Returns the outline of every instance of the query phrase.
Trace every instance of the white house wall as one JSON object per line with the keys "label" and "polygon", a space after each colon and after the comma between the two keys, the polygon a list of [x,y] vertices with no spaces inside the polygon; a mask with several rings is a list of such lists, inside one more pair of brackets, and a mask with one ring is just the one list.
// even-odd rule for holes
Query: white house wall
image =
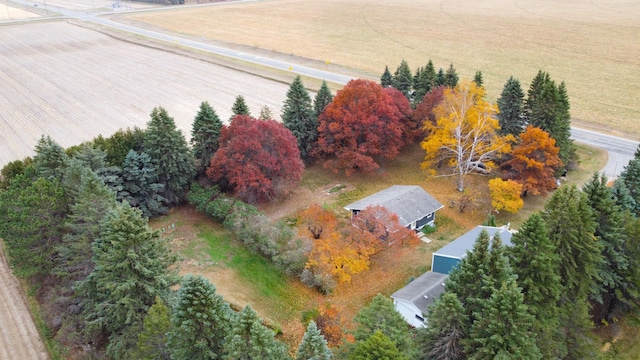
{"label": "white house wall", "polygon": [[394,298],[394,306],[396,310],[401,314],[408,324],[417,328],[421,327],[425,327],[425,323],[416,318],[416,315],[422,317],[423,315],[421,311],[412,303],[405,300],[398,299]]}

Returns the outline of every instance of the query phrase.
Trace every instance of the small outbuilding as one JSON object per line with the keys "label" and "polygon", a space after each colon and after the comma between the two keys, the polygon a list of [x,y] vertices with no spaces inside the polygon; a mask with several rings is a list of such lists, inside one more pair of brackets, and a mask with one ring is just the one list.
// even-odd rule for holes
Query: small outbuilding
{"label": "small outbuilding", "polygon": [[369,206],[374,206],[379,205],[384,207],[389,211],[397,215],[401,225],[414,230],[418,230],[427,225],[433,226],[435,218],[435,212],[444,206],[434,198],[421,187],[413,185],[395,185],[386,189],[345,206],[345,209],[351,212],[353,217]]}
{"label": "small outbuilding", "polygon": [[508,246],[512,246],[511,239],[512,235],[508,225],[500,227],[482,226],[478,226],[433,253],[432,258],[432,271],[443,274],[449,274],[452,269],[466,256],[467,251],[471,251],[482,230],[486,230],[489,235],[492,239],[498,233],[503,245]]}
{"label": "small outbuilding", "polygon": [[412,281],[406,286],[397,291],[391,295],[394,303],[394,307],[412,327],[426,327],[425,317],[428,312],[428,307],[445,291],[444,283],[448,275],[428,271]]}

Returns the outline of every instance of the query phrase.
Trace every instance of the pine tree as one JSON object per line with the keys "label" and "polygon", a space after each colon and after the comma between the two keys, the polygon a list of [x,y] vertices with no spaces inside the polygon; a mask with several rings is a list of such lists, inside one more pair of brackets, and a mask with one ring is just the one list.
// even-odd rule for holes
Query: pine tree
{"label": "pine tree", "polygon": [[624,276],[630,263],[625,251],[626,236],[624,228],[622,211],[614,202],[611,190],[607,185],[608,179],[604,174],[595,173],[591,179],[584,185],[582,191],[586,194],[588,202],[595,216],[596,222],[595,235],[599,242],[602,249],[603,261],[599,263],[598,278],[591,298],[605,305],[601,316],[609,320],[615,304],[617,295],[621,293],[625,285]]}
{"label": "pine tree", "polygon": [[317,327],[314,321],[310,321],[306,331],[298,348],[296,354],[296,360],[330,360],[332,356],[332,351],[328,348],[327,341]]}
{"label": "pine tree", "polygon": [[48,136],[42,135],[35,147],[35,152],[36,154],[33,159],[33,165],[38,175],[39,176],[49,180],[56,179],[61,181],[68,156],[62,147]]}
{"label": "pine tree", "polygon": [[458,84],[459,78],[455,69],[452,63],[451,63],[449,68],[448,69],[445,74],[445,80],[444,85],[445,85],[451,88],[455,88]]}
{"label": "pine tree", "polygon": [[358,312],[354,319],[357,325],[354,336],[357,341],[364,341],[370,337],[375,331],[380,331],[393,342],[400,352],[407,355],[412,349],[413,345],[409,336],[408,327],[406,322],[398,312],[394,308],[392,301],[388,298],[381,294],[377,294],[369,304]]}
{"label": "pine tree", "polygon": [[24,173],[15,177],[7,190],[0,193],[0,236],[7,248],[12,267],[15,274],[25,278],[50,274],[56,264],[55,249],[61,241],[62,228],[68,212],[67,200],[60,182],[54,178],[50,181],[40,177],[36,179],[36,170],[29,166]]}
{"label": "pine tree", "polygon": [[517,276],[517,281],[522,290],[524,297],[524,302],[533,318],[532,331],[535,335],[537,345],[545,359],[562,358],[566,353],[562,343],[558,342],[559,317],[557,304],[560,299],[562,290],[561,280],[558,274],[559,257],[556,253],[556,249],[549,238],[546,226],[540,214],[535,212],[524,222],[517,233],[513,234],[511,241],[513,245],[507,251],[513,271]]}
{"label": "pine tree", "polygon": [[507,80],[500,97],[497,101],[497,103],[499,110],[498,117],[500,125],[500,134],[503,135],[511,134],[517,137],[526,128],[526,120],[523,113],[524,94],[518,80],[512,76]]}
{"label": "pine tree", "polygon": [[523,302],[523,296],[508,266],[505,270],[508,280],[498,286],[489,299],[484,302],[480,315],[471,327],[470,338],[466,350],[472,360],[497,359],[541,359],[542,357],[530,330],[534,318],[528,311],[527,307]]}
{"label": "pine tree", "polygon": [[322,84],[314,99],[314,113],[317,119],[324,110],[333,100],[333,96],[325,80],[323,80]]}
{"label": "pine tree", "polygon": [[219,138],[221,129],[223,125],[214,109],[210,106],[208,102],[204,101],[200,105],[199,111],[195,118],[192,127],[190,144],[191,142],[193,154],[195,158],[196,169],[198,174],[201,176],[209,165],[211,157],[217,150],[219,146]]}
{"label": "pine tree", "polygon": [[414,79],[414,83],[415,93],[414,100],[417,104],[423,101],[425,95],[431,91],[436,85],[436,73],[433,64],[430,59],[428,63],[424,68],[422,67],[417,70]]}
{"label": "pine tree", "polygon": [[160,298],[156,298],[156,302],[149,309],[143,321],[143,330],[139,334],[137,338],[137,351],[136,358],[142,360],[170,360],[170,355],[169,350],[166,345],[166,334],[170,329],[170,322],[171,312],[169,308],[164,304]]}
{"label": "pine tree", "polygon": [[395,345],[393,341],[383,334],[381,331],[377,330],[368,338],[357,343],[355,348],[349,356],[349,360],[408,360],[408,358],[402,354]]}
{"label": "pine tree", "polygon": [[556,117],[551,135],[556,139],[556,144],[560,149],[559,157],[563,162],[565,164],[570,165],[577,160],[576,149],[572,139],[571,138],[571,126],[570,105],[565,82],[564,81],[557,87],[556,110]]}
{"label": "pine tree", "polygon": [[640,155],[639,157],[640,145],[637,150],[633,159],[631,159],[620,175],[619,179],[616,181],[622,181],[624,184],[635,204],[633,212],[638,216],[640,215]]}
{"label": "pine tree", "polygon": [[290,130],[297,139],[301,158],[307,161],[311,156],[311,152],[318,136],[318,120],[314,113],[312,105],[312,101],[307,90],[305,89],[300,76],[297,76],[292,83],[288,91],[282,110],[282,120],[285,127]]}
{"label": "pine tree", "polygon": [[169,349],[173,360],[193,360],[222,359],[222,350],[225,342],[225,338],[229,333],[233,316],[234,316],[229,306],[220,295],[216,294],[215,286],[201,276],[186,275],[183,279],[171,320],[171,328],[167,335]]}
{"label": "pine tree", "polygon": [[625,212],[624,216],[625,232],[627,241],[625,243],[625,253],[629,260],[629,265],[623,276],[626,285],[622,291],[622,295],[620,299],[622,303],[621,308],[625,310],[637,310],[640,305],[640,219],[636,218],[630,212]]}
{"label": "pine tree", "polygon": [[436,76],[436,82],[438,86],[445,86],[447,85],[447,81],[445,73],[443,69],[444,68],[440,68]]}
{"label": "pine tree", "polygon": [[388,66],[385,66],[385,69],[382,75],[381,74],[381,79],[380,83],[382,87],[388,87],[393,86],[393,78],[389,70]]}
{"label": "pine tree", "polygon": [[411,71],[406,61],[403,59],[394,74],[393,81],[393,86],[403,94],[407,99],[411,100],[412,96],[412,92],[413,78]]}
{"label": "pine tree", "polygon": [[559,319],[562,329],[562,340],[566,345],[567,354],[565,358],[572,359],[588,358],[592,356],[593,344],[590,340],[589,333],[593,325],[590,319],[588,297],[591,293],[598,275],[598,270],[602,261],[601,247],[594,235],[596,226],[593,214],[585,194],[572,185],[562,187],[554,192],[551,198],[545,205],[545,210],[542,215],[547,227],[550,239],[560,259],[559,266],[559,272],[563,289],[561,299],[559,303]]}
{"label": "pine tree", "polygon": [[101,231],[100,224],[107,213],[116,207],[115,195],[92,170],[84,168],[77,190],[77,196],[71,206],[65,233],[57,250],[60,262],[55,272],[71,283],[83,280],[92,272],[94,267],[92,245],[99,236]]}
{"label": "pine tree", "polygon": [[158,183],[155,167],[152,165],[150,157],[144,152],[139,154],[132,149],[125,159],[122,170],[123,188],[123,199],[127,201],[132,207],[137,207],[142,211],[144,216],[149,218],[163,214],[169,210],[163,205],[168,201],[161,195],[164,189],[164,184]]}
{"label": "pine tree", "polygon": [[446,291],[457,294],[458,298],[462,304],[465,312],[463,327],[463,333],[468,334],[473,319],[474,313],[479,312],[482,308],[481,303],[483,299],[488,299],[492,291],[492,282],[488,275],[489,271],[488,266],[490,254],[489,250],[490,238],[486,231],[482,231],[476,241],[471,251],[468,251],[466,255],[456,268],[451,271],[445,283]]}
{"label": "pine tree", "polygon": [[428,326],[419,330],[417,335],[418,353],[418,360],[459,360],[466,359],[463,346],[461,340],[469,337],[465,332],[465,311],[456,294],[447,290],[445,293],[441,295],[429,309],[428,316]]}
{"label": "pine tree", "polygon": [[620,207],[622,211],[627,211],[631,212],[635,215],[636,203],[625,183],[623,178],[621,176],[615,180],[611,189],[613,198],[616,204]]}
{"label": "pine tree", "polygon": [[133,129],[128,128],[125,130],[120,129],[113,134],[113,135],[106,139],[100,135],[92,140],[93,147],[102,149],[107,153],[106,160],[109,165],[114,166],[121,167],[127,154],[131,150],[139,152],[142,150],[145,135],[145,131],[135,126]]}
{"label": "pine tree", "polygon": [[478,70],[475,74],[474,77],[473,82],[475,82],[478,87],[483,87],[483,81],[484,83],[482,71]]}
{"label": "pine tree", "polygon": [[280,360],[289,359],[286,346],[282,343],[275,339],[275,335],[273,331],[262,325],[261,321],[251,306],[247,305],[242,311],[237,314],[232,322],[231,330],[225,341],[224,350],[226,354],[225,360]]}
{"label": "pine tree", "polygon": [[234,104],[232,106],[232,115],[230,119],[231,122],[235,116],[240,115],[244,115],[251,116],[249,108],[245,101],[244,97],[242,95],[238,95],[235,100]]}
{"label": "pine tree", "polygon": [[78,290],[86,295],[83,304],[88,327],[102,328],[110,334],[107,352],[111,357],[124,358],[133,351],[136,345],[136,337],[131,335],[141,328],[144,315],[153,304],[156,297],[166,298],[172,285],[177,282],[176,271],[170,268],[176,260],[167,245],[166,240],[162,239],[157,231],[151,231],[141,211],[123,203],[107,213],[101,225],[101,233],[92,245],[95,267],[85,282],[79,284]]}
{"label": "pine tree", "polygon": [[147,128],[144,139],[144,152],[149,155],[157,173],[159,183],[164,184],[165,188],[161,194],[167,200],[169,204],[178,204],[183,200],[190,184],[195,175],[195,166],[194,161],[185,139],[181,131],[177,129],[173,118],[169,116],[164,108],[160,107],[153,109],[150,120],[147,125]]}

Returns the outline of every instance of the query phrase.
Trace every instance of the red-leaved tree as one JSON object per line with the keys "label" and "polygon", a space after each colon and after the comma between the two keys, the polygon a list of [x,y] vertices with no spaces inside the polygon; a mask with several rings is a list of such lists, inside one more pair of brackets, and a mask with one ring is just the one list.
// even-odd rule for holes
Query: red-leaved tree
{"label": "red-leaved tree", "polygon": [[231,190],[242,200],[249,203],[260,203],[269,201],[287,192],[298,183],[301,178],[304,166],[300,156],[296,137],[280,123],[274,120],[257,120],[245,115],[236,115],[230,125],[222,128],[219,141],[220,147],[211,159],[210,166],[205,173],[213,180],[220,183],[221,187]]}
{"label": "red-leaved tree", "polygon": [[425,95],[423,99],[413,112],[413,120],[418,127],[416,130],[415,136],[421,139],[428,135],[424,130],[424,124],[427,120],[435,126],[436,120],[436,115],[434,110],[442,101],[444,97],[444,92],[445,86],[439,86],[433,88]]}
{"label": "red-leaved tree", "polygon": [[352,225],[359,230],[365,235],[372,238],[366,242],[373,245],[377,252],[385,250],[394,247],[396,248],[405,245],[417,245],[419,240],[415,232],[401,225],[396,214],[389,211],[384,207],[379,205],[373,205],[367,207],[352,218]]}
{"label": "red-leaved tree", "polygon": [[380,156],[390,159],[395,158],[404,144],[403,137],[403,127],[400,121],[401,112],[397,108],[394,101],[380,85],[373,81],[360,79],[352,80],[342,89],[338,91],[334,99],[325,109],[319,119],[318,136],[318,146],[315,152],[316,156],[329,157],[324,166],[336,172],[344,169],[346,174],[350,175],[359,169],[366,171],[372,171],[380,167],[374,158]]}
{"label": "red-leaved tree", "polygon": [[391,98],[396,109],[398,118],[402,126],[403,138],[404,145],[407,145],[413,142],[417,139],[415,131],[420,130],[421,126],[413,120],[413,109],[409,101],[405,95],[394,87],[388,87],[383,89]]}

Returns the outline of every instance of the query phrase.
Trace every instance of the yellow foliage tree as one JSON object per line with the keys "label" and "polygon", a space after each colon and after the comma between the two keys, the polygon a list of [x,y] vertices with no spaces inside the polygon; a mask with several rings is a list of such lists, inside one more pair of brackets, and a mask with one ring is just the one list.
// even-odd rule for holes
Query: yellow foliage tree
{"label": "yellow foliage tree", "polygon": [[515,213],[523,207],[524,203],[520,196],[522,193],[523,185],[513,180],[503,180],[499,178],[494,178],[489,181],[489,185],[492,201],[493,208],[497,211],[505,210],[511,213]]}
{"label": "yellow foliage tree", "polygon": [[497,106],[489,103],[484,99],[485,93],[484,89],[471,82],[466,82],[452,89],[446,89],[442,101],[434,110],[436,117],[436,123],[426,122],[424,128],[429,135],[420,143],[426,154],[422,168],[427,169],[435,176],[436,172],[435,167],[445,160],[452,171],[451,175],[455,175],[457,179],[456,185],[459,191],[464,190],[464,178],[467,174],[474,173],[489,174],[495,166],[494,161],[502,155],[511,151],[511,143],[515,140],[512,135],[498,136],[499,123],[496,117],[497,111]]}

